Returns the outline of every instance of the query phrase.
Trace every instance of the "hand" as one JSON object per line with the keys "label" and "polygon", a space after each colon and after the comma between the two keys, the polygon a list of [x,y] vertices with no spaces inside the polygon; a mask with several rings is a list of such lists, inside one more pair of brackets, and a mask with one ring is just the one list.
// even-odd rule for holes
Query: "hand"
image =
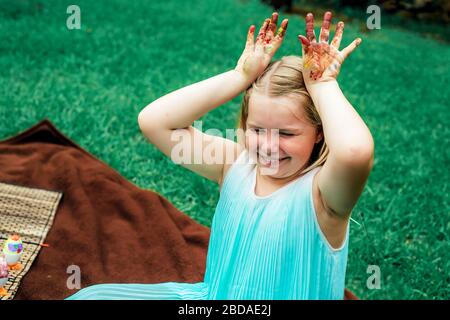
{"label": "hand", "polygon": [[272,15],[271,19],[267,18],[260,29],[255,44],[254,41],[254,36],[255,26],[251,25],[248,32],[246,46],[235,68],[239,72],[248,80],[252,82],[261,74],[269,64],[272,58],[282,43],[288,26],[288,19],[283,20],[275,36],[275,31],[277,27],[278,13],[274,12]]}
{"label": "hand", "polygon": [[298,37],[302,44],[303,70],[304,81],[307,86],[315,83],[326,82],[336,80],[343,62],[354,50],[361,42],[360,38],[355,39],[352,43],[341,51],[339,51],[339,48],[344,28],[344,22],[340,21],[337,25],[334,37],[330,46],[328,43],[330,31],[330,26],[332,17],[332,13],[328,11],[324,15],[323,22],[318,43],[314,31],[314,18],[312,13],[308,13],[306,17],[306,37],[299,35]]}

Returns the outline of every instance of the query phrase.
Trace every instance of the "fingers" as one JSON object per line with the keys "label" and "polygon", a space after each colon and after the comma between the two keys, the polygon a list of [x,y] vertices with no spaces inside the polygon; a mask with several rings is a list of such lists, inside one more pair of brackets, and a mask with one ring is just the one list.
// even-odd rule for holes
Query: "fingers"
{"label": "fingers", "polygon": [[302,49],[302,55],[303,57],[306,55],[304,54],[308,52],[309,45],[310,47],[310,42],[306,37],[302,35],[298,35],[298,39],[301,41]]}
{"label": "fingers", "polygon": [[274,12],[272,15],[271,21],[270,21],[265,38],[265,43],[270,43],[274,37],[274,34],[277,27],[278,17],[278,13]]}
{"label": "fingers", "polygon": [[320,40],[320,42],[328,42],[329,38],[330,28],[332,16],[332,13],[329,11],[327,11],[324,15],[323,21],[319,38]]}
{"label": "fingers", "polygon": [[341,51],[341,55],[344,61],[350,54],[351,54],[362,41],[361,38],[357,38],[349,45]]}
{"label": "fingers", "polygon": [[298,38],[301,42],[303,47],[304,48],[306,49],[310,44],[310,42],[305,36],[301,35],[299,35]]}
{"label": "fingers", "polygon": [[269,50],[266,49],[266,52],[271,54],[274,55],[275,53],[281,45],[283,41],[288,25],[288,19],[284,19],[281,24],[280,28],[278,30],[276,35],[271,44],[268,44]]}
{"label": "fingers", "polygon": [[306,17],[306,35],[307,39],[311,42],[316,42],[316,37],[314,31],[314,18],[312,13],[308,13]]}
{"label": "fingers", "polygon": [[331,47],[332,46],[338,50],[341,42],[344,29],[344,22],[340,21],[337,25],[334,37],[331,43]]}
{"label": "fingers", "polygon": [[248,31],[246,45],[245,49],[253,51],[254,49],[254,36],[255,26],[253,25],[251,25]]}
{"label": "fingers", "polygon": [[256,45],[258,46],[262,45],[265,38],[268,27],[271,20],[271,19],[266,18],[262,26],[259,31],[256,41]]}
{"label": "fingers", "polygon": [[274,41],[278,41],[276,42],[283,40],[284,37],[288,26],[288,19],[284,19],[281,24],[280,28],[278,30],[276,35],[274,39]]}
{"label": "fingers", "polygon": [[306,37],[302,35],[298,35],[298,39],[301,41],[302,49],[302,53],[303,67],[306,68],[311,68],[314,63],[312,57],[313,59],[313,57],[310,51],[310,47],[311,43],[310,42]]}

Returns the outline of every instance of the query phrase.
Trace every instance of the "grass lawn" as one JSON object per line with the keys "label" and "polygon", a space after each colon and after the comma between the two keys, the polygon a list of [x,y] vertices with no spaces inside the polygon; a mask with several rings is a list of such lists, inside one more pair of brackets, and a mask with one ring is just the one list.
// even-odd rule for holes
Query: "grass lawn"
{"label": "grass lawn", "polygon": [[[144,139],[137,124],[138,113],[150,102],[166,93],[233,68],[243,49],[249,24],[260,24],[273,10],[258,1],[245,0],[209,1],[146,1],[142,0],[76,1],[81,9],[81,30],[66,29],[67,7],[73,2],[25,0],[0,1],[0,139],[11,136],[47,117],[68,136],[140,187],[154,190],[167,198],[177,207],[202,224],[209,226],[218,200],[218,186],[173,163]],[[358,24],[347,23],[342,45],[346,45],[359,35],[364,42],[345,63],[339,78],[341,88],[371,129],[376,145],[375,164],[367,186],[352,215],[359,224],[351,223],[350,248],[346,286],[364,299],[450,299],[450,259],[449,150],[450,124],[448,110],[450,76],[448,66],[450,45],[395,26],[383,25],[381,30],[362,32]],[[242,94],[202,118],[204,128],[234,128]],[[301,53],[297,35],[304,32],[304,18],[291,15],[285,42],[275,57]],[[379,265],[382,274],[381,290],[369,290],[366,285],[368,265]]]}

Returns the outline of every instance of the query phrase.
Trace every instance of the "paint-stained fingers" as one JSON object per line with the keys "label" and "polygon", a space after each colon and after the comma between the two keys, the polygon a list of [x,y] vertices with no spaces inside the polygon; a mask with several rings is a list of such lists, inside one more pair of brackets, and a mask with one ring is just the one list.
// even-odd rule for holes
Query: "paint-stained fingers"
{"label": "paint-stained fingers", "polygon": [[[360,44],[362,42],[361,38],[357,38],[349,45],[340,52],[342,60],[345,60]],[[342,63],[344,61],[340,62]]]}
{"label": "paint-stained fingers", "polygon": [[277,50],[278,50],[282,43],[284,39],[288,25],[288,19],[284,19],[281,24],[280,28],[279,28],[275,37],[272,42],[267,44],[266,47],[266,53],[269,53],[273,56]]}
{"label": "paint-stained fingers", "polygon": [[260,29],[256,40],[256,46],[260,46],[263,44],[266,34],[269,24],[271,19],[266,18],[263,24]]}
{"label": "paint-stained fingers", "polygon": [[248,31],[247,37],[245,50],[253,51],[254,49],[254,36],[255,26],[253,25],[251,25]]}
{"label": "paint-stained fingers", "polygon": [[265,38],[265,43],[270,43],[274,37],[275,31],[277,27],[278,17],[278,13],[276,12],[275,11],[272,15],[271,20],[269,24]]}
{"label": "paint-stained fingers", "polygon": [[311,45],[310,41],[304,36],[302,35],[298,35],[298,39],[300,40],[302,48],[302,55],[303,67],[306,68],[310,68],[314,66],[313,56],[310,51]]}
{"label": "paint-stained fingers", "polygon": [[284,19],[281,24],[278,30],[277,31],[276,35],[274,39],[274,41],[280,42],[284,39],[288,26],[288,19]]}
{"label": "paint-stained fingers", "polygon": [[320,42],[328,42],[329,38],[331,21],[332,19],[332,13],[329,11],[327,11],[324,15],[323,21],[321,29],[319,38],[320,40]]}
{"label": "paint-stained fingers", "polygon": [[310,45],[310,42],[306,37],[302,35],[298,35],[298,38],[301,42],[302,46],[305,51],[305,53]]}
{"label": "paint-stained fingers", "polygon": [[339,21],[337,25],[334,37],[331,43],[331,46],[338,50],[341,42],[344,29],[344,25],[345,26],[343,21]]}
{"label": "paint-stained fingers", "polygon": [[314,31],[314,18],[312,13],[308,13],[306,16],[306,35],[307,39],[311,42],[316,42],[316,37]]}

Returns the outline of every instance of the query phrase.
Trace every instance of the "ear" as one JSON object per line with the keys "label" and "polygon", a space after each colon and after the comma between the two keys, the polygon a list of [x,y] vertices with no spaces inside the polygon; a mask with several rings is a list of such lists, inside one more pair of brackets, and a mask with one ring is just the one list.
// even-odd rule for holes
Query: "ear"
{"label": "ear", "polygon": [[317,135],[315,143],[317,144],[318,143],[323,139],[323,131],[320,131]]}

